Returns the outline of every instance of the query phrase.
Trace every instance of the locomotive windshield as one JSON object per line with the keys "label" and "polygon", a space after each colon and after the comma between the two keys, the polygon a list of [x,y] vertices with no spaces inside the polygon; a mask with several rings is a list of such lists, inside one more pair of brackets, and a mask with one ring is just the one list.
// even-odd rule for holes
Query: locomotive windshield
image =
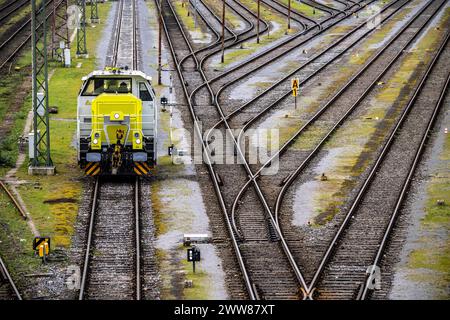
{"label": "locomotive windshield", "polygon": [[132,82],[130,78],[91,78],[86,85],[82,94],[84,96],[97,96],[103,93],[132,93]]}

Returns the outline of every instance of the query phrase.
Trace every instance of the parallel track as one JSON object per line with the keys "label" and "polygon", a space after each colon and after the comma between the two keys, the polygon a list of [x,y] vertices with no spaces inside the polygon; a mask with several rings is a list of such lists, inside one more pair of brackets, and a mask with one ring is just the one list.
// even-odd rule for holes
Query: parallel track
{"label": "parallel track", "polygon": [[1,8],[0,9],[0,24],[6,23],[5,22],[5,20],[9,17],[14,13],[15,13],[23,7],[28,4],[29,4],[29,0],[19,0],[17,1],[12,1],[10,2],[6,5]]}
{"label": "parallel track", "polygon": [[[11,62],[24,47],[28,44],[31,39],[30,26],[31,28],[31,18],[17,28],[5,41],[0,44],[0,52],[2,52],[2,55],[0,59],[0,70],[4,68],[7,63]],[[64,2],[64,0],[60,0],[56,5],[56,9],[59,9]],[[46,4],[46,9],[54,9],[49,7],[52,1],[58,1],[56,0],[49,0]],[[12,45],[16,39],[23,39],[24,40],[20,40],[17,46],[12,46]],[[52,10],[46,15],[46,21],[48,21],[52,14]],[[41,14],[42,9],[37,12]],[[39,27],[42,25],[40,23]],[[3,58],[3,53],[5,55]]]}
{"label": "parallel track", "polygon": [[[424,147],[425,142],[439,110],[448,87],[449,77],[448,73],[437,102],[429,105],[415,104],[444,50],[447,46],[449,33],[428,67],[412,97],[402,113],[394,129],[391,133],[381,152],[353,203],[338,231],[332,241],[311,283],[311,287],[316,287],[320,298],[332,299],[341,298],[347,299],[354,298],[364,299],[368,297],[372,288],[367,285],[373,281],[367,281],[366,270],[370,267],[370,274],[379,264],[389,239],[403,199]],[[398,196],[379,197],[385,190],[389,185],[389,194]],[[410,148],[418,139],[420,143],[418,149]],[[416,119],[429,119],[420,124]],[[357,290],[360,284],[364,284],[361,290]],[[445,69],[445,58],[441,64]],[[402,167],[398,166],[399,160],[403,163]],[[393,153],[394,149],[401,150]],[[426,130],[421,130],[424,125]]]}
{"label": "parallel track", "polygon": [[[226,195],[221,194],[219,183],[218,185],[219,178],[216,172],[217,165],[211,165],[209,155],[207,164],[214,186],[219,199],[219,203],[222,209],[225,214],[227,227],[232,230],[230,232],[231,238],[243,276],[250,298],[259,298],[261,290],[255,286],[255,281],[251,281],[255,278],[255,271],[254,269],[249,273],[246,263],[252,258],[245,255],[246,248],[239,243],[236,239],[237,230],[230,225],[230,218],[227,213],[226,203],[225,199]],[[187,97],[189,97],[189,105],[191,112],[191,114],[195,120],[195,127],[197,134],[199,131],[197,121],[199,118],[196,112],[196,106],[192,99],[192,92],[190,95],[185,86],[183,89]],[[176,50],[171,43],[170,37],[165,25],[166,35],[168,39],[175,62],[177,61],[175,52]],[[305,284],[301,284],[301,286],[305,291],[305,298],[309,293],[308,288]],[[226,118],[222,113],[219,124],[223,123],[226,124]],[[178,69],[179,75],[183,83],[183,71]],[[204,85],[210,87],[211,80],[207,81],[205,76],[205,80]],[[247,186],[254,182],[254,179],[248,180]],[[215,98],[214,104],[218,105],[218,99]],[[262,241],[257,236],[254,241]],[[270,295],[263,297],[267,298],[275,297]],[[282,292],[280,297],[285,297]],[[184,39],[186,43],[188,43],[188,39]],[[205,147],[205,141],[203,141],[203,147]],[[272,261],[266,261],[266,265]],[[190,54],[194,55],[192,49]],[[258,193],[258,188],[256,184],[256,190]],[[223,77],[219,76],[216,78],[219,79]],[[181,42],[177,41],[177,46]],[[239,66],[235,68],[235,70],[239,69]],[[209,87],[209,92],[213,91]],[[288,284],[283,283],[283,287]],[[270,210],[267,210],[269,214],[270,217]],[[351,2],[353,6],[356,3]],[[220,113],[220,106],[219,109],[219,114]],[[256,199],[256,196],[252,197]],[[289,253],[288,258],[289,260]]]}
{"label": "parallel track", "polygon": [[[260,286],[266,285],[270,287],[268,293],[263,295],[266,298],[298,298],[299,294],[299,289],[294,280],[296,277],[302,282],[300,273],[296,267],[288,251],[284,253],[288,255],[283,258],[282,250],[271,256],[270,263],[266,264],[275,267],[278,260],[285,265],[278,265],[278,270],[271,270],[277,273],[281,273],[288,282],[267,284],[268,283],[259,283]],[[214,168],[208,155],[207,163],[219,201],[221,208],[225,215],[225,220],[229,229],[232,241],[248,293],[251,299],[255,299],[259,297],[257,286],[250,279],[241,250],[247,250],[247,262],[252,258],[261,258],[263,246],[259,246],[256,252],[253,250],[257,247],[246,248],[239,245],[233,233],[224,199],[218,183],[218,178],[215,173]],[[181,50],[192,53],[193,51],[185,34],[169,2],[164,1],[162,10],[165,33],[168,40],[181,82],[184,83],[184,73],[179,66],[176,50]],[[198,119],[192,97],[184,84],[183,90],[188,100],[190,111],[195,123],[195,131],[201,136]],[[270,277],[270,273],[267,268],[261,269],[261,264],[259,263],[260,270],[253,272],[255,279],[267,281]],[[208,86],[208,82],[202,68],[195,70],[199,73],[197,79],[194,83],[200,80],[198,77],[203,78],[204,83]],[[173,35],[168,32],[168,26],[175,27],[178,31],[171,30],[173,34],[182,36],[182,39],[172,39]],[[223,121],[224,116],[216,100],[215,105]],[[294,268],[294,271],[289,271],[289,267],[285,272],[279,270],[290,265]],[[187,48],[179,48],[183,42]],[[173,42],[177,42],[177,49],[174,48]],[[193,76],[189,73],[189,79],[192,80]],[[270,216],[271,216],[270,210],[265,206]],[[271,276],[272,281],[278,277]],[[205,141],[203,141],[203,148],[206,147]],[[258,264],[253,261],[255,268]],[[194,61],[197,60],[194,54],[193,56]],[[289,286],[288,291],[284,290]],[[287,256],[288,261],[284,260]],[[292,274],[296,272],[296,276]],[[302,286],[306,285],[303,282]],[[212,93],[211,89],[208,90]]]}
{"label": "parallel track", "polygon": [[[312,157],[317,154],[321,147],[334,131],[334,130],[338,128],[348,115],[347,113],[332,129],[321,141],[319,145],[308,156],[301,164],[296,170],[287,175],[287,178],[281,192],[278,197],[276,205],[275,210],[277,217],[278,217],[282,199],[286,191],[289,187],[295,180],[298,175],[305,167],[305,166]],[[380,79],[402,54],[401,50],[395,57],[392,61],[374,81],[369,89],[364,92],[364,93],[357,101],[349,110],[349,111],[356,107],[359,102],[368,94],[368,90],[375,85],[376,81]],[[316,273],[307,291],[309,295],[315,287],[317,279],[320,275],[322,270],[326,263],[327,262],[323,262],[319,267],[319,269]],[[403,48],[403,51],[420,33],[420,32],[436,14],[441,6],[439,6],[437,10],[429,17],[415,35]],[[337,242],[333,241],[328,250],[325,256],[324,260],[327,260],[336,243]],[[335,237],[339,237],[342,232],[343,231],[339,231]],[[360,239],[360,243],[364,243],[364,239]],[[440,4],[445,4],[445,1]]]}

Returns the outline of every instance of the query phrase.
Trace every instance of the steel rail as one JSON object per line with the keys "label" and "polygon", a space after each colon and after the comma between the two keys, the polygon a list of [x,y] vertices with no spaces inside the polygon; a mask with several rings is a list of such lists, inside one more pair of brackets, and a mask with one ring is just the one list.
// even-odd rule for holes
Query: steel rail
{"label": "steel rail", "polygon": [[[349,7],[347,5],[346,8],[344,10],[336,8],[326,4],[317,2],[318,1],[312,0],[308,0],[308,2],[310,2],[316,6],[316,8],[325,8],[330,11],[331,11],[332,15],[335,16],[338,14],[343,14],[341,13],[345,12],[343,11]],[[321,9],[322,11],[325,9]]]}
{"label": "steel rail", "polygon": [[[442,51],[442,47],[441,47],[423,77],[419,86],[416,90],[412,98],[409,102],[407,106],[403,111],[401,116],[389,138],[377,160],[371,170],[368,177],[365,181],[343,221],[333,239],[330,243],[326,252],[322,259],[320,264],[310,284],[307,292],[311,292],[317,284],[318,280],[321,275],[333,252],[335,247],[343,234],[356,210],[360,203],[380,164],[384,159],[394,139],[393,138],[403,122],[418,94],[429,73],[430,68],[434,65],[436,59]],[[447,32],[445,43],[448,41],[449,34]]]}
{"label": "steel rail", "polygon": [[[217,32],[208,19],[199,11],[197,7],[194,7],[202,19],[212,31],[217,39],[211,44],[190,52],[179,61],[180,66],[182,66],[186,60],[196,54],[198,54],[204,51],[212,49],[220,44],[221,36],[218,31]],[[243,32],[238,35],[225,24],[226,31],[232,35],[224,40],[227,42],[233,40],[231,45],[235,45],[239,35],[241,35],[251,31],[253,28],[253,24],[247,20],[230,6],[230,8],[240,15],[241,18],[250,26],[243,31]],[[221,22],[218,16],[210,9],[208,5],[205,4],[203,0],[199,0],[202,4],[210,13],[216,21]],[[197,70],[199,67],[197,64],[196,66]],[[226,47],[230,45],[228,43]],[[228,2],[226,5],[229,6]]]}
{"label": "steel rail", "polygon": [[13,203],[16,208],[20,214],[24,221],[28,219],[28,215],[27,214],[23,208],[19,203],[12,193],[10,192],[5,183],[1,180],[0,181],[0,185],[5,192]]}
{"label": "steel rail", "polygon": [[[333,96],[330,100],[313,115],[299,130],[295,132],[293,136],[280,148],[256,171],[255,176],[257,179],[261,174],[262,170],[266,167],[280,155],[284,153],[290,144],[291,144],[311,125],[331,106],[333,102],[343,94],[347,88],[351,86],[390,46],[420,15],[427,7],[424,7],[420,12],[416,14],[408,24],[403,26],[391,40],[385,44],[381,50],[376,53],[348,82],[337,92]],[[264,109],[256,116],[246,123],[244,127],[240,132],[238,136],[238,143],[240,143],[243,134],[249,126],[285,98],[290,95],[290,91],[283,94],[281,97]],[[350,47],[343,51],[330,61],[331,63],[343,54],[352,46],[359,42],[363,38],[374,30],[369,30],[359,39],[354,42]],[[324,69],[327,65],[325,64],[299,83],[303,84],[308,81],[320,71]],[[407,2],[406,2],[389,15],[385,17],[382,22],[386,21],[396,14]],[[275,219],[278,225],[278,214],[281,203],[277,198],[277,204],[275,207]],[[355,32],[365,24],[361,25],[350,32]],[[284,192],[284,188],[288,188],[285,183],[281,192]],[[242,196],[244,189],[238,194],[238,196]],[[237,203],[240,198],[236,197],[235,202]],[[315,154],[311,153],[307,160]],[[428,6],[432,4],[432,1],[429,1]],[[291,174],[291,179],[296,177]],[[243,189],[248,185],[247,184],[242,187]],[[326,140],[323,140],[321,146]],[[364,94],[368,94],[367,90]]]}
{"label": "steel rail", "polygon": [[117,67],[118,52],[119,50],[120,37],[122,22],[122,16],[124,4],[124,0],[120,0],[116,20],[115,31],[115,35],[114,39],[113,48],[112,65],[113,67]]}
{"label": "steel rail", "polygon": [[14,4],[17,3],[17,0],[14,0],[10,1],[10,2],[6,4],[1,7],[0,8],[0,12],[1,12]]}
{"label": "steel rail", "polygon": [[29,4],[29,1],[27,0],[22,0],[22,2],[15,1],[11,2],[0,9],[0,12],[2,12],[6,9],[12,6],[12,4],[17,4],[17,6],[12,8],[12,9],[5,14],[0,17],[0,23],[12,14],[14,13],[27,4]]}
{"label": "steel rail", "polygon": [[9,284],[15,296],[18,300],[23,300],[23,299],[20,293],[7,268],[5,263],[4,262],[0,256],[0,268],[2,272],[6,277]]}
{"label": "steel rail", "polygon": [[[266,211],[277,233],[280,237],[282,245],[283,250],[298,280],[301,286],[305,288],[306,283],[297,265],[294,260],[292,255],[289,250],[286,243],[283,238],[278,227],[275,223],[272,213],[263,194],[262,193],[255,179],[251,179],[254,185],[257,192],[258,196]],[[251,171],[247,162],[245,158],[242,153],[241,149],[237,146],[238,153],[243,162],[243,166],[249,175],[252,175]],[[168,4],[178,24],[184,39],[188,42],[187,38],[176,15],[170,2],[170,1],[165,2]],[[200,68],[199,71],[204,80],[206,81],[208,88],[213,96],[215,96],[207,81],[207,79],[202,68]],[[223,111],[219,104],[217,100],[215,100],[214,103],[221,118],[224,119]],[[227,121],[225,120],[225,124],[230,133],[232,131]],[[236,146],[236,141],[234,136],[232,136],[233,142]],[[192,96],[189,96],[190,102],[192,104]],[[195,55],[193,59],[197,59]],[[190,44],[187,45],[191,48]]]}
{"label": "steel rail", "polygon": [[136,257],[136,300],[141,300],[141,245],[140,236],[141,232],[140,221],[140,181],[139,177],[136,177],[135,182],[135,203],[134,201],[135,209],[135,235]]}
{"label": "steel rail", "polygon": [[[415,21],[424,10],[430,6],[432,2],[430,1],[414,18],[397,33],[395,37],[390,40],[383,49],[376,54],[356,75],[352,77],[348,83],[338,91],[328,103],[308,122],[303,126],[301,130],[278,150],[267,162],[267,163],[258,170],[256,174],[252,176],[249,173],[249,179],[253,180],[253,183],[256,187],[256,177],[259,176],[262,170],[267,164],[272,162],[274,158],[292,142],[299,134],[319,116],[364,72],[402,33]],[[307,158],[304,163],[306,164],[319,149],[331,135],[351,113],[359,104],[365,96],[369,93],[371,88],[374,86],[381,76],[385,74],[389,68],[388,66],[377,78],[350,109],[346,113],[319,144]],[[284,245],[284,238],[279,223],[278,218],[280,203],[277,201],[275,208],[275,216],[274,223],[281,239]],[[246,183],[239,192],[233,204],[233,209],[236,210],[238,201],[250,184]],[[309,296],[311,289],[308,285],[301,285],[305,291],[305,297]],[[402,50],[406,49],[406,46],[398,53],[397,58],[403,53]],[[285,245],[287,252],[289,249],[287,243]],[[396,59],[394,59],[389,66],[393,64]],[[235,213],[233,213],[231,217],[235,218]],[[237,225],[233,220],[233,226]],[[439,8],[435,13],[436,14],[438,12]],[[427,24],[426,22],[422,28]]]}
{"label": "steel rail", "polygon": [[[283,9],[287,11],[290,9],[285,4],[275,0],[269,0],[271,1],[265,0],[261,0],[263,4],[264,4],[269,7],[286,16],[288,16],[288,13],[285,13],[280,10],[277,6],[279,6],[283,8]],[[293,14],[301,17],[301,18],[306,20],[316,25],[319,29],[320,31],[321,26],[317,21],[296,10],[292,8],[291,9],[291,14]],[[295,18],[291,15],[291,20],[299,22],[300,21],[301,25],[306,29],[310,27],[306,24]]]}
{"label": "steel rail", "polygon": [[[265,211],[268,215],[270,220],[281,240],[282,248],[299,282],[302,287],[306,288],[306,284],[302,275],[291,254],[283,237],[282,236],[278,227],[275,223],[271,210],[267,204],[267,202],[258,185],[255,179],[251,179],[254,185],[257,192],[258,196],[264,207]],[[239,156],[243,161],[243,165],[247,172],[250,176],[252,175],[251,171],[245,158],[242,153],[241,149],[236,144],[235,137],[232,137],[233,141],[237,148]],[[227,121],[226,120],[221,107],[217,100],[217,96],[214,96],[214,105],[216,106],[217,110],[229,131],[231,130]],[[212,90],[201,67],[199,71],[204,79],[210,93],[212,93]],[[191,48],[186,36],[181,28],[180,28],[183,36],[186,41],[188,46]],[[169,1],[168,4],[173,13],[173,9]],[[175,18],[179,24],[177,17],[175,15]]]}
{"label": "steel rail", "polygon": [[[282,84],[301,70],[309,65],[324,55],[328,53],[329,50],[335,47],[360,30],[365,27],[367,22],[374,18],[372,16],[361,24],[353,29],[335,42],[311,58],[295,70],[291,72],[251,100],[247,102],[239,108],[232,112],[229,116],[234,116],[237,112],[247,107],[256,101],[279,85]],[[251,125],[265,114],[291,95],[291,90],[284,92],[279,98],[261,111],[254,117],[245,123],[245,124],[238,136],[238,143],[240,143],[242,136]],[[365,37],[371,33],[375,32],[375,29],[370,29],[362,35],[362,36],[341,52],[316,70],[304,79],[300,81],[299,85],[303,85],[312,79],[320,72],[343,55]],[[293,135],[293,137],[287,142],[257,171],[255,175],[259,176],[262,170],[272,162],[277,156],[283,152],[287,146],[295,140],[298,136],[311,122],[310,120],[309,122]],[[388,15],[383,17],[382,23],[386,22],[402,9],[410,1],[408,0]],[[398,2],[393,2],[388,6],[385,9],[375,16],[383,15],[383,12]],[[337,98],[345,91],[341,89],[332,99]],[[352,80],[356,80],[357,76],[351,79],[345,86],[346,89]],[[320,112],[324,112],[329,103],[325,107],[321,108]],[[361,71],[367,70],[368,65],[365,65]],[[373,60],[368,63],[373,63]]]}
{"label": "steel rail", "polygon": [[[432,115],[429,121],[419,146],[416,151],[414,159],[407,176],[403,183],[402,189],[397,199],[395,207],[385,231],[372,265],[372,267],[368,274],[373,274],[376,265],[378,266],[382,258],[388,242],[399,214],[413,178],[416,169],[421,160],[422,155],[425,148],[434,124],[445,99],[450,80],[450,74],[448,74],[446,81],[441,90],[439,98],[436,104]],[[369,290],[369,276],[367,276],[363,286],[362,293],[358,300],[365,300],[368,296]],[[428,73],[430,73],[436,62],[434,61]],[[448,36],[442,47],[443,48],[448,41]],[[435,56],[436,61],[439,56]],[[422,87],[423,83],[421,83]]]}
{"label": "steel rail", "polygon": [[94,226],[95,214],[98,204],[98,200],[100,180],[98,176],[95,180],[94,185],[91,208],[89,223],[88,232],[88,236],[85,254],[83,269],[80,285],[79,300],[84,300],[85,291],[89,269],[89,264],[92,242]]}
{"label": "steel rail", "polygon": [[[330,49],[346,39],[349,36],[361,28],[365,26],[365,24],[361,24],[361,25],[357,27],[337,42],[327,48],[322,52],[286,77],[285,77],[276,84],[275,84],[269,88],[264,92],[253,99],[247,103],[240,109],[236,109],[235,111],[228,115],[228,117],[235,114],[244,107],[247,106],[266,93],[277,85],[285,80],[290,76],[305,66],[311,63],[319,57],[324,54]],[[241,198],[245,191],[250,185],[250,181],[257,178],[264,167],[262,167],[257,173],[253,179],[250,174],[249,179],[240,190],[233,203],[232,210],[232,224],[235,231],[238,235],[242,236],[236,225],[235,218],[235,211],[236,211],[239,199]],[[237,144],[240,145],[241,135],[250,124],[256,119],[260,117],[277,103],[282,100],[280,99],[274,103],[267,107],[264,112],[259,114],[249,122],[248,121],[241,131],[237,139]],[[316,74],[323,69],[330,63],[346,52],[350,47],[349,47],[338,55],[338,56],[332,59],[328,64],[321,67],[308,77],[308,79],[312,78]],[[211,130],[207,134],[206,140],[209,141],[209,137]],[[399,8],[387,17],[391,16],[396,12],[401,8]],[[395,3],[392,3],[387,7],[383,9],[385,10]],[[219,121],[213,128],[216,128],[220,123]],[[266,166],[274,159],[272,159],[265,164]],[[275,221],[277,222],[276,216],[275,214]],[[373,31],[371,29],[368,33]],[[288,95],[291,93],[289,91]]]}
{"label": "steel rail", "polygon": [[[305,34],[316,27],[319,29],[319,33],[315,34],[309,38],[283,52],[283,56],[284,55],[304,44],[311,39],[319,35],[324,31],[330,28],[345,19],[347,15],[329,26],[323,30],[322,24],[335,18],[331,17],[323,22],[315,22],[314,20],[315,26],[310,28],[305,24],[298,20],[296,21],[305,26],[305,30],[302,31],[286,39],[279,44],[270,48],[255,56],[249,60],[243,62],[228,70],[220,75],[205,82],[194,90],[198,91],[205,85],[209,86],[209,84],[221,79],[227,75],[241,68],[246,65],[251,63],[258,59],[275,50],[281,47],[287,43],[294,40],[300,36]],[[219,91],[220,93],[227,85],[231,85],[249,74],[249,72],[229,82],[226,86],[222,87]],[[221,50],[217,50],[202,59],[202,64],[215,53],[219,52]],[[257,16],[247,8],[240,3],[241,2],[236,1],[236,3],[251,13],[255,17]],[[250,72],[255,72],[266,65],[263,64],[254,69]],[[245,41],[249,38],[255,37],[257,35],[253,35],[243,40],[236,42],[239,43]],[[361,9],[367,6],[369,4],[366,4],[363,6],[358,3]],[[301,16],[306,19],[310,19],[305,16],[299,13],[297,14]],[[279,13],[284,14],[281,10],[276,9]],[[370,3],[374,2],[378,0],[374,0],[367,2]],[[221,119],[218,124],[222,123]],[[216,124],[214,128],[217,126]]]}
{"label": "steel rail", "polygon": [[[140,220],[140,184],[139,177],[136,177],[134,186],[135,190],[134,194],[135,198],[134,203],[135,233],[136,261],[135,271],[136,275],[136,293],[135,300],[141,300],[141,269]],[[94,218],[97,206],[98,196],[98,191],[101,178],[97,177],[95,183],[89,225],[87,245],[84,263],[83,272],[79,296],[79,301],[84,299],[87,277],[89,270],[89,264],[94,226]],[[137,27],[137,19],[136,0],[132,0],[132,18],[133,22],[131,39],[132,37],[132,58],[133,70],[137,70],[138,66]],[[124,1],[125,0],[120,0],[116,22],[116,28],[113,47],[113,65],[116,66],[117,62],[120,40]]]}

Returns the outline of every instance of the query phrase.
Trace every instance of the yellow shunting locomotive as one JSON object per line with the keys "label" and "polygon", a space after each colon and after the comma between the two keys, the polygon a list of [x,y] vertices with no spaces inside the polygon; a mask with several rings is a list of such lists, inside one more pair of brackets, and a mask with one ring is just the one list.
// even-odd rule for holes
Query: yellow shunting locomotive
{"label": "yellow shunting locomotive", "polygon": [[78,98],[77,119],[77,141],[78,159],[80,167],[84,169],[87,175],[149,175],[152,168],[156,165],[157,147],[157,108],[154,91],[151,84],[151,79],[142,72],[113,68],[102,71],[95,71],[82,78],[83,82]]}

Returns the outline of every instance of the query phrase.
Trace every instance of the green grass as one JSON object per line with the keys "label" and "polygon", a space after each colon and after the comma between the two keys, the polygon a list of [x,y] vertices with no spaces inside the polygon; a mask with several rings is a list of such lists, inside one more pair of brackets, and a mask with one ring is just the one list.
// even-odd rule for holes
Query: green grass
{"label": "green grass", "polygon": [[[211,280],[206,272],[202,270],[201,262],[196,264],[196,271],[194,274],[193,269],[192,262],[189,262],[185,259],[182,260],[182,265],[185,271],[185,279],[193,281],[193,287],[189,288],[184,288],[183,293],[184,299],[189,300],[203,300],[208,298],[209,284]],[[183,250],[187,249],[183,247]]]}
{"label": "green grass", "polygon": [[[90,59],[75,59],[76,46],[72,45],[72,68],[63,68],[51,62],[49,69],[54,71],[49,83],[50,106],[56,105],[59,109],[59,114],[51,116],[50,126],[52,159],[58,172],[55,176],[27,176],[28,161],[20,168],[17,177],[26,180],[30,183],[17,187],[28,209],[39,232],[52,238],[52,247],[69,247],[73,233],[75,220],[78,212],[78,204],[82,186],[79,180],[83,175],[82,171],[78,169],[76,161],[76,151],[72,145],[73,139],[76,129],[76,122],[57,121],[56,118],[76,119],[76,103],[78,91],[81,84],[81,77],[96,69],[94,52],[104,25],[99,25],[95,28],[87,27],[87,44],[90,55]],[[33,268],[40,263],[38,259],[32,258],[31,241],[33,237],[26,224],[15,214],[9,210],[2,210],[0,217],[3,226],[8,232],[1,232],[2,236],[13,239],[22,238],[26,241],[16,243],[14,250],[10,250],[8,246],[2,245],[8,243],[6,238],[2,242],[0,249],[7,262],[18,270]],[[13,131],[8,139],[11,151],[14,155],[18,154],[14,143],[18,133],[22,132],[26,113],[31,107],[30,97],[28,97],[18,116]],[[111,6],[110,3],[98,4],[100,20],[104,22]],[[31,60],[29,52],[26,52],[17,63],[25,65]],[[12,75],[11,80],[23,75],[19,73],[19,75]],[[81,68],[75,67],[79,62],[83,63]],[[5,173],[8,168],[3,168],[1,174]]]}
{"label": "green grass", "polygon": [[[226,11],[225,18],[226,24],[229,28],[233,29],[239,26],[242,19],[238,16],[231,10],[227,7],[226,6]],[[220,19],[221,19],[223,6],[221,1],[213,0],[205,0],[205,2],[219,18]]]}
{"label": "green grass", "polygon": [[[419,277],[414,277],[414,281],[425,281],[443,289],[448,288],[450,281],[450,246],[447,233],[446,240],[442,238],[442,232],[445,232],[450,226],[450,174],[448,168],[450,161],[450,135],[446,135],[443,148],[439,158],[439,163],[427,183],[426,191],[427,193],[427,198],[424,209],[425,215],[421,222],[421,227],[425,234],[420,239],[420,246],[410,253],[408,266],[413,269],[426,269],[434,271],[433,273],[428,273]],[[437,200],[444,200],[444,205],[437,205]],[[447,297],[436,297],[439,298],[449,298]]]}
{"label": "green grass", "polygon": [[19,214],[7,196],[3,191],[0,191],[0,205],[1,209],[0,218],[0,255],[5,262],[13,278],[19,286],[23,285],[24,278],[20,275],[35,271],[41,264],[40,260],[33,257],[32,242],[33,236],[28,227],[25,221],[21,219]]}
{"label": "green grass", "polygon": [[[224,60],[223,64],[219,63],[213,67],[218,69],[222,69],[230,64],[235,62],[241,60],[274,41],[277,40],[285,35],[287,26],[287,19],[281,16],[277,13],[271,10],[265,5],[261,4],[261,19],[268,22],[272,21],[278,23],[281,27],[275,32],[265,33],[260,36],[260,44],[256,43],[256,40],[252,40],[251,42],[245,42],[242,47],[238,49],[228,50],[225,51]],[[253,1],[249,0],[241,0],[240,2],[255,13],[257,10],[257,3]],[[295,32],[295,28],[288,31],[291,32]]]}
{"label": "green grass", "polygon": [[[31,4],[22,7],[17,11],[13,14],[9,16],[8,20],[5,23],[0,26],[0,34],[5,34],[9,32],[11,33],[15,31],[15,27],[13,30],[10,30],[13,26],[21,20],[26,17],[30,17],[31,9]],[[42,2],[42,0],[38,0],[36,1],[37,9],[39,6]],[[17,25],[22,26],[26,21],[23,22]]]}
{"label": "green grass", "polygon": [[296,11],[305,15],[312,18],[319,18],[324,17],[325,13],[319,9],[314,9],[314,7],[308,5],[303,3],[300,3],[294,0],[281,0],[281,2],[287,6],[289,1],[291,2],[291,8]]}

